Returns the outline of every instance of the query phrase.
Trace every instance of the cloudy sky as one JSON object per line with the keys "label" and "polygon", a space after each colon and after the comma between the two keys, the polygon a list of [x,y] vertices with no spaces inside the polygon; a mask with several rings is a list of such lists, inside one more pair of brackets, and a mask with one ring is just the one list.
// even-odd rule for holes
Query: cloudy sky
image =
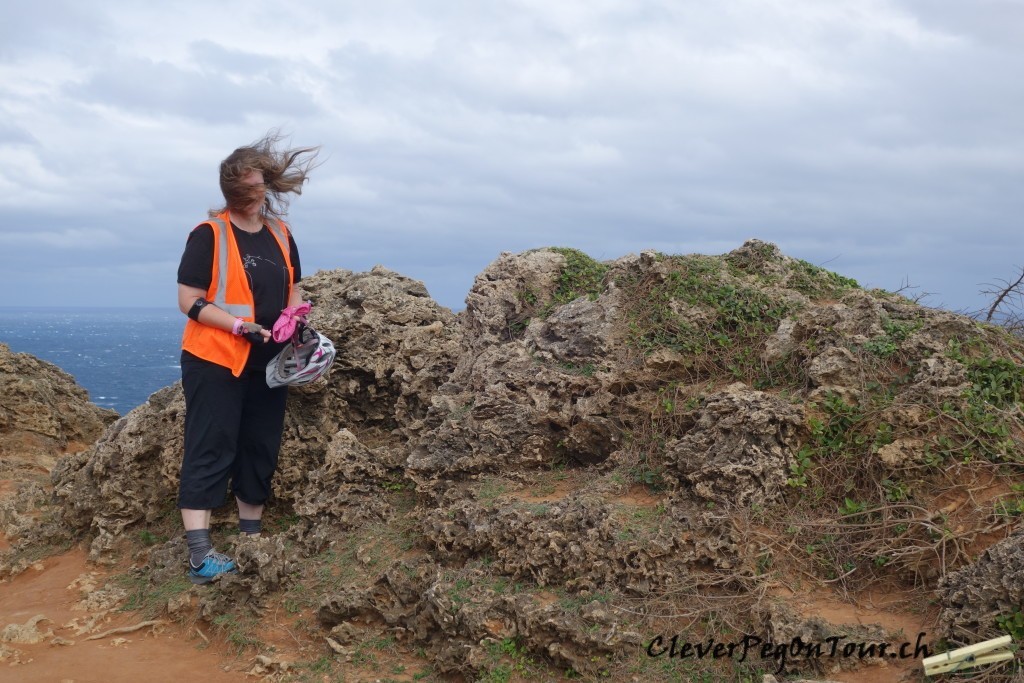
{"label": "cloudy sky", "polygon": [[0,305],[84,305],[175,306],[175,270],[188,232],[218,202],[217,165],[231,150],[279,127],[298,145],[322,144],[324,161],[289,212],[306,271],[342,267],[365,271],[377,263],[424,281],[435,300],[458,310],[476,274],[501,253],[549,245],[577,247],[602,260],[650,248],[669,253],[725,253],[752,237],[774,242],[786,252],[874,286],[893,290],[909,282],[933,305],[962,310],[982,307],[981,284],[1013,276],[1024,258],[1024,0],[578,0],[410,0],[278,2],[65,2],[42,0],[0,8],[0,237],[6,245],[0,276]]}

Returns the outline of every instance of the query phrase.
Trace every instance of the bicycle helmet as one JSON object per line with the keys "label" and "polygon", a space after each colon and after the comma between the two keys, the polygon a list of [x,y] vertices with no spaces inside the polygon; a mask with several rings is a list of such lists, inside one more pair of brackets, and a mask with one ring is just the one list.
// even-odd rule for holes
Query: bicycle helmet
{"label": "bicycle helmet", "polygon": [[336,351],[331,340],[307,325],[299,325],[288,344],[268,364],[266,370],[266,383],[272,388],[291,385],[296,386],[307,384],[319,378],[325,374],[335,359]]}

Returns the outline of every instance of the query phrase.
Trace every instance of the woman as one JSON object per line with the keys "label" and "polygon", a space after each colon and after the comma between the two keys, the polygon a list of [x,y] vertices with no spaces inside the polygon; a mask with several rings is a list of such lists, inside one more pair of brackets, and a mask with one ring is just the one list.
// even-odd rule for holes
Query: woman
{"label": "woman", "polygon": [[213,549],[209,531],[211,510],[223,504],[229,478],[239,513],[239,531],[252,537],[260,534],[263,509],[269,494],[281,442],[287,387],[269,388],[265,379],[265,367],[284,345],[273,342],[270,330],[286,308],[302,303],[294,285],[300,280],[299,255],[289,230],[281,218],[287,206],[286,194],[300,194],[319,149],[315,147],[276,151],[281,136],[273,132],[251,145],[237,149],[220,164],[220,185],[226,204],[191,232],[177,272],[179,309],[188,316],[182,342],[181,367],[186,406],[184,449],[178,500],[189,548],[189,579],[198,584],[208,583],[218,575],[236,570],[234,561]]}

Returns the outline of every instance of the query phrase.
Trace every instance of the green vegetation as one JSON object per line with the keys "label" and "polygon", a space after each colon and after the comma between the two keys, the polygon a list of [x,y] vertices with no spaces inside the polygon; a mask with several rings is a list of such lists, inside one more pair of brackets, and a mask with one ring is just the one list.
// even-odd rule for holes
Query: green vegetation
{"label": "green vegetation", "polygon": [[537,294],[531,287],[517,292],[517,296],[520,301],[528,305],[533,306],[537,304],[539,299]]}
{"label": "green vegetation", "polygon": [[763,285],[780,285],[800,292],[813,300],[839,297],[848,290],[860,288],[856,281],[812,264],[804,260],[786,258],[775,245],[768,243],[761,243],[746,247],[741,251],[728,254],[723,259],[731,274],[737,277],[748,276],[756,280]]}
{"label": "green vegetation", "polygon": [[899,349],[901,343],[920,327],[920,323],[912,323],[899,321],[887,320],[883,322],[884,335],[871,339],[862,346],[863,350],[880,358],[888,358],[894,355]]}
{"label": "green vegetation", "polygon": [[456,613],[466,604],[471,601],[467,593],[473,584],[468,578],[461,577],[455,579],[448,591],[448,596],[452,603],[452,612]]}
{"label": "green vegetation", "polygon": [[183,575],[170,580],[156,583],[151,582],[148,572],[135,570],[114,577],[114,582],[119,586],[127,590],[128,594],[124,602],[120,607],[121,611],[139,611],[147,618],[153,618],[161,613],[166,607],[169,599],[187,591],[192,585],[188,579]]}
{"label": "green vegetation", "polygon": [[139,531],[139,540],[146,546],[150,546],[167,541],[166,537],[160,537],[146,529],[144,529]]}
{"label": "green vegetation", "polygon": [[996,462],[1018,463],[1024,461],[1020,440],[1024,425],[1024,399],[1024,367],[1006,359],[992,357],[989,350],[982,344],[974,342],[973,346],[989,352],[978,357],[967,357],[961,344],[952,344],[946,354],[965,365],[970,386],[960,402],[947,401],[941,406],[940,417],[945,428],[934,435],[929,454],[937,463],[952,458],[966,463],[977,457]]}
{"label": "green vegetation", "polygon": [[838,458],[849,460],[859,458],[866,458],[880,448],[893,442],[893,431],[889,423],[872,421],[863,411],[846,403],[838,394],[828,393],[822,406],[824,416],[809,418],[810,439],[800,450],[790,468],[791,477],[786,481],[789,486],[802,488],[807,486],[811,468],[815,462],[822,463]]}
{"label": "green vegetation", "polygon": [[[757,658],[749,658],[744,662],[740,662],[735,658],[671,658],[667,652],[657,657],[652,657],[647,654],[648,639],[632,658],[624,662],[614,671],[616,680],[636,680],[653,683],[761,683],[767,670],[755,665]],[[709,625],[708,632],[717,632],[722,627]]]}
{"label": "green vegetation", "polygon": [[479,683],[509,683],[514,677],[525,680],[531,680],[539,671],[536,666],[536,662],[528,653],[518,639],[506,638],[500,641],[494,640],[486,644],[486,654],[487,660],[482,667],[483,671],[480,677],[476,679]]}
{"label": "green vegetation", "polygon": [[1016,642],[1024,639],[1024,614],[1020,609],[1016,609],[1009,615],[1001,615],[996,617],[996,626],[1013,637]]}
{"label": "green vegetation", "polygon": [[611,594],[607,592],[598,592],[588,596],[581,596],[577,594],[573,594],[559,588],[556,592],[558,596],[558,605],[564,612],[572,614],[578,614],[583,607],[590,604],[595,601],[602,604],[609,604],[612,600]]}
{"label": "green vegetation", "polygon": [[270,514],[265,522],[266,528],[272,533],[283,533],[296,524],[302,519],[293,512],[279,512],[275,511]]}
{"label": "green vegetation", "polygon": [[620,285],[627,293],[628,345],[647,355],[659,349],[667,349],[695,359],[696,373],[708,376],[724,376],[753,383],[761,377],[760,349],[766,338],[776,330],[781,320],[793,311],[793,304],[763,289],[738,282],[727,274],[720,258],[695,255],[682,257],[662,257],[663,273],[653,272],[640,277],[624,278]]}
{"label": "green vegetation", "polygon": [[579,250],[568,248],[553,247],[549,250],[562,254],[566,261],[560,272],[551,304],[553,306],[568,303],[586,295],[593,300],[599,295],[603,288],[603,280],[608,270],[607,266],[595,260]]}
{"label": "green vegetation", "polygon": [[805,445],[798,452],[794,460],[790,465],[790,472],[791,476],[787,479],[787,486],[794,487],[806,487],[808,479],[808,471],[811,467],[813,463],[811,456],[814,452],[812,448]]}
{"label": "green vegetation", "polygon": [[786,285],[814,299],[833,298],[840,296],[850,289],[856,289],[860,287],[856,280],[849,278],[802,260],[797,260],[792,273]]}
{"label": "green vegetation", "polygon": [[392,651],[394,649],[396,642],[393,636],[380,636],[367,639],[357,644],[351,656],[351,662],[355,665],[378,665],[378,654]]}
{"label": "green vegetation", "polygon": [[1024,395],[1024,367],[1006,359],[998,358],[981,358],[970,362],[967,367],[971,387],[968,393],[968,400],[975,404],[987,404],[997,408],[1008,408],[1016,404],[1020,404]]}
{"label": "green vegetation", "polygon": [[238,655],[248,649],[258,649],[263,645],[254,635],[259,630],[256,620],[250,616],[240,616],[234,613],[227,613],[216,616],[213,620],[213,625],[224,634],[225,638],[234,648]]}
{"label": "green vegetation", "polygon": [[[530,286],[524,286],[516,292],[517,299],[527,310],[521,317],[509,321],[507,331],[510,340],[520,337],[529,325],[533,317],[547,318],[557,306],[564,305],[585,295],[592,300],[597,298],[603,290],[603,283],[608,267],[577,249],[560,247],[548,247],[549,251],[556,252],[564,257],[565,262],[560,271],[551,298],[542,305],[542,296]],[[596,368],[592,366],[580,368],[573,366],[562,368],[567,371],[591,376]]]}
{"label": "green vegetation", "polygon": [[[946,355],[962,363],[970,386],[959,399],[947,398],[941,405],[917,404],[912,414],[922,416],[913,428],[889,420],[893,406],[907,405],[903,388],[917,372],[913,366],[894,371],[887,365],[874,366],[877,374],[862,387],[856,405],[833,393],[825,395],[807,422],[809,436],[789,465],[789,504],[776,510],[818,574],[848,587],[864,586],[880,574],[920,571],[921,565],[938,557],[949,564],[964,560],[953,529],[965,522],[961,517],[954,521],[945,512],[922,516],[919,511],[936,504],[931,501],[944,484],[950,467],[962,467],[978,457],[1005,466],[1004,473],[1011,476],[1021,460],[1020,436],[1024,431],[1021,397],[1024,393],[1024,368],[998,356],[980,339],[952,342]],[[864,351],[882,359],[891,358],[920,324],[893,320],[884,323],[885,335],[863,346]],[[1013,493],[995,502],[991,513],[996,519],[1013,520],[1024,514],[1024,483],[1010,483]],[[878,451],[900,439],[909,439],[898,466],[881,461]]]}
{"label": "green vegetation", "polygon": [[638,506],[622,504],[616,505],[614,509],[614,517],[617,522],[618,530],[617,535],[618,539],[623,541],[648,539],[655,536],[666,527],[669,534],[672,534],[673,522],[667,515],[667,509],[664,503],[660,503],[654,506]]}
{"label": "green vegetation", "polygon": [[488,478],[481,481],[476,498],[484,505],[492,508],[497,498],[507,493],[508,489],[507,483],[503,480],[492,478]]}
{"label": "green vegetation", "polygon": [[810,435],[791,463],[787,482],[797,501],[775,511],[793,542],[802,547],[811,566],[826,580],[842,580],[848,585],[855,580],[870,581],[874,575],[890,565],[893,557],[898,555],[911,565],[918,552],[923,553],[937,542],[931,534],[936,528],[928,520],[915,519],[911,484],[888,473],[877,456],[878,450],[895,440],[893,425],[880,419],[878,405],[887,406],[889,389],[876,384],[859,405],[851,405],[836,393],[828,393],[817,407],[820,413],[807,419]]}
{"label": "green vegetation", "polygon": [[994,503],[994,513],[997,517],[1010,518],[1021,517],[1024,513],[1024,484],[1018,483],[1010,486],[1013,492],[1010,496],[1001,498]]}
{"label": "green vegetation", "polygon": [[344,680],[333,678],[337,664],[336,660],[328,655],[324,655],[312,661],[301,661],[294,664],[289,672],[285,674],[283,680],[292,683],[318,683],[325,680]]}
{"label": "green vegetation", "polygon": [[641,462],[629,471],[630,479],[635,483],[641,484],[648,488],[653,493],[661,492],[667,489],[668,485],[664,478],[663,472],[663,468],[659,466],[652,467],[648,462]]}
{"label": "green vegetation", "polygon": [[592,378],[597,370],[597,367],[592,363],[587,363],[580,365],[572,363],[565,363],[561,364],[562,371],[563,370],[568,373]]}

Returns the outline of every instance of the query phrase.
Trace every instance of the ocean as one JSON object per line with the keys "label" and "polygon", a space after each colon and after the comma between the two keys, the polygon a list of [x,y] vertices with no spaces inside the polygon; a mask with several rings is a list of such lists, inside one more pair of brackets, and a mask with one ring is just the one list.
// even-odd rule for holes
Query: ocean
{"label": "ocean", "polygon": [[185,317],[175,308],[150,309],[128,308],[36,308],[0,307],[0,340],[14,351],[27,353],[54,364],[75,377],[76,381],[88,391],[91,401],[100,406],[112,409],[123,415],[144,402],[154,392],[180,379],[180,343]]}

